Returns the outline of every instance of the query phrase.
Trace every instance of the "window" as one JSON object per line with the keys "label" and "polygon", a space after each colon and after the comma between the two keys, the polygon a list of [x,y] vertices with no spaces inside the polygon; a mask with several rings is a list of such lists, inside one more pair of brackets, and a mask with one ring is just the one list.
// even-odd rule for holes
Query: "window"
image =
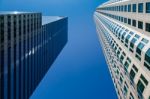
{"label": "window", "polygon": [[122,36],[122,40],[124,40],[124,35],[125,37],[126,33],[125,31]]}
{"label": "window", "polygon": [[131,40],[130,47],[133,48],[135,43],[137,40],[134,38]]}
{"label": "window", "polygon": [[123,11],[123,4],[121,7],[121,11]]}
{"label": "window", "polygon": [[127,18],[124,18],[124,23],[127,23]]}
{"label": "window", "polygon": [[143,90],[144,92],[145,86],[149,85],[148,84],[148,81],[146,79],[142,74],[140,77],[140,81],[139,79],[137,86],[137,90],[139,95],[142,96]]}
{"label": "window", "polygon": [[135,73],[131,68],[130,75],[130,79],[133,83],[134,82],[135,74]]}
{"label": "window", "polygon": [[123,79],[120,75],[120,83],[122,84],[123,83]]}
{"label": "window", "polygon": [[123,22],[123,17],[121,17],[121,22]]}
{"label": "window", "polygon": [[150,2],[147,2],[146,5],[146,13],[150,13]]}
{"label": "window", "polygon": [[150,23],[146,23],[146,31],[149,32],[150,32]]}
{"label": "window", "polygon": [[140,36],[136,34],[135,37],[135,38],[139,39],[140,37]]}
{"label": "window", "polygon": [[148,69],[150,70],[150,48],[149,48],[146,53],[145,56],[145,61],[147,62],[144,62],[144,66]]}
{"label": "window", "polygon": [[126,73],[129,66],[129,63],[126,61],[124,64],[124,69]]}
{"label": "window", "polygon": [[145,55],[145,59],[150,65],[150,48],[149,48],[146,53]]}
{"label": "window", "polygon": [[128,86],[126,82],[125,81],[124,90],[124,95],[126,96],[128,92]]}
{"label": "window", "polygon": [[142,80],[139,80],[137,86],[137,90],[139,95],[142,96],[142,94],[145,88],[144,84],[140,81]]}
{"label": "window", "polygon": [[134,99],[134,97],[131,92],[130,95],[129,99]]}
{"label": "window", "polygon": [[124,6],[124,10],[126,13],[127,9],[127,5]]}
{"label": "window", "polygon": [[124,58],[123,54],[122,56],[121,54],[120,60],[121,64],[123,62]]}
{"label": "window", "polygon": [[138,6],[138,12],[141,13],[143,12],[143,3],[139,3]]}
{"label": "window", "polygon": [[132,7],[132,12],[136,12],[136,4],[133,4]]}
{"label": "window", "polygon": [[135,82],[134,81],[135,76],[138,71],[137,67],[133,64],[132,68],[130,72],[130,78],[131,82]]}
{"label": "window", "polygon": [[142,42],[144,42],[146,44],[150,41],[148,40],[144,38],[143,37]]}
{"label": "window", "polygon": [[0,39],[1,43],[5,42],[4,41],[4,16],[1,16],[0,19],[0,36],[1,34]]}
{"label": "window", "polygon": [[133,68],[137,73],[138,71],[137,67],[133,64]]}
{"label": "window", "polygon": [[139,21],[138,22],[138,27],[139,29],[143,29],[143,22]]}
{"label": "window", "polygon": [[140,77],[141,79],[145,84],[146,85],[148,85],[148,81],[146,79],[142,74]]}
{"label": "window", "polygon": [[125,40],[126,44],[128,44],[128,42],[131,36],[129,35],[128,34]]}
{"label": "window", "polygon": [[132,20],[132,26],[136,27],[136,20]]}
{"label": "window", "polygon": [[128,19],[128,24],[131,25],[131,19]]}
{"label": "window", "polygon": [[128,5],[128,12],[131,12],[131,5],[132,4]]}
{"label": "window", "polygon": [[141,51],[144,46],[144,44],[143,43],[139,43],[137,47],[136,52],[140,55],[141,55]]}

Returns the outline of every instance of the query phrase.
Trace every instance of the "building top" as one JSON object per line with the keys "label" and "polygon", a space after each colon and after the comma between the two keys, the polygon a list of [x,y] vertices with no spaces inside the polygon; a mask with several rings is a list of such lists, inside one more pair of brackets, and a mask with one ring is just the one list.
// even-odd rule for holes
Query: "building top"
{"label": "building top", "polygon": [[0,15],[6,15],[13,14],[11,15],[15,14],[13,15],[18,14],[27,14],[36,13],[40,13],[38,12],[25,12],[13,11],[0,11]]}
{"label": "building top", "polygon": [[120,2],[129,1],[127,0],[110,0],[104,3],[97,8],[99,8],[103,6],[107,6],[106,5],[117,3]]}
{"label": "building top", "polygon": [[42,25],[43,25],[56,21],[61,19],[65,17],[57,16],[42,16]]}

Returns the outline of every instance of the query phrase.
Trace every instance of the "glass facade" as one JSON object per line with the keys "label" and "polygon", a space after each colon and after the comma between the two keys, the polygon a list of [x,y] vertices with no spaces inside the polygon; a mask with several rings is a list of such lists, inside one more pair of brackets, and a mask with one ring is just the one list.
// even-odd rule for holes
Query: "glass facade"
{"label": "glass facade", "polygon": [[9,14],[9,13],[5,15],[1,14],[0,17],[0,38],[1,36],[0,44],[0,99],[28,99],[35,89],[56,58],[59,54],[67,42],[68,38],[67,34],[68,32],[68,18],[66,17],[55,17],[56,20],[52,21],[53,17],[49,17],[46,24],[42,24],[42,17],[41,13],[27,13]]}

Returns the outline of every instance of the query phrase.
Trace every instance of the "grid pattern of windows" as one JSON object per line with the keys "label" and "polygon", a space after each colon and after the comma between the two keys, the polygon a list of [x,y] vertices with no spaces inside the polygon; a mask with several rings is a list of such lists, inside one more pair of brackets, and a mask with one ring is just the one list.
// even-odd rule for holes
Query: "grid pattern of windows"
{"label": "grid pattern of windows", "polygon": [[[67,42],[68,17],[62,17],[59,19],[56,18],[57,21],[50,22],[42,25],[42,17],[41,13],[23,13],[18,12],[17,14],[12,13],[4,14],[0,13],[0,99],[29,99],[30,96],[33,92],[39,83],[42,78],[58,55]],[[52,18],[47,16],[48,20]]]}
{"label": "grid pattern of windows", "polygon": [[[138,13],[143,13],[144,5],[143,7],[144,3],[138,3],[138,5],[134,4],[123,5],[108,7],[101,7],[96,9],[99,10],[104,10],[113,11],[117,11],[124,12],[122,11],[127,12],[131,12],[131,6],[132,8],[132,12],[137,12],[137,7],[138,9]],[[146,4],[146,13],[150,13],[150,2],[146,2],[145,6]]]}
{"label": "grid pattern of windows", "polygon": [[[99,6],[94,14],[94,17],[97,28],[98,34],[101,40],[100,41],[102,46],[104,50],[105,57],[107,61],[109,68],[115,87],[117,91],[118,97],[122,98],[133,99],[148,99],[150,95],[148,91],[150,78],[149,79],[150,63],[150,57],[149,38],[149,34],[146,32],[150,32],[150,24],[148,19],[147,19],[149,15],[148,12],[150,2],[146,1],[134,1],[130,2],[130,0],[128,1],[124,1],[116,3],[113,3],[108,5],[104,3],[103,5]],[[140,16],[145,16],[145,19],[141,19],[143,18]]]}
{"label": "grid pattern of windows", "polygon": [[[127,23],[128,23],[128,25],[131,25],[131,19],[130,18],[126,19],[128,18],[123,18],[123,17],[110,14],[102,12],[97,11],[100,13],[107,16],[122,22]],[[140,29],[143,29],[143,25],[144,25],[142,21],[136,21],[134,18],[132,21],[132,26],[136,27]],[[145,26],[145,31],[150,32],[150,23],[146,23]],[[138,22],[138,26],[137,24]],[[128,21],[129,22],[127,22],[127,21]]]}

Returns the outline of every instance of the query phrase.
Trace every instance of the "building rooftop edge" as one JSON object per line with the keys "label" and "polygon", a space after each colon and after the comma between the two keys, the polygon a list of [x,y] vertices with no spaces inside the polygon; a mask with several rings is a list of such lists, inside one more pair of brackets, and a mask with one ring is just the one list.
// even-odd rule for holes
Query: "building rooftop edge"
{"label": "building rooftop edge", "polygon": [[38,13],[42,13],[40,12],[32,12],[20,11],[0,11],[0,15],[4,15],[15,14],[13,15],[21,14],[25,14]]}

